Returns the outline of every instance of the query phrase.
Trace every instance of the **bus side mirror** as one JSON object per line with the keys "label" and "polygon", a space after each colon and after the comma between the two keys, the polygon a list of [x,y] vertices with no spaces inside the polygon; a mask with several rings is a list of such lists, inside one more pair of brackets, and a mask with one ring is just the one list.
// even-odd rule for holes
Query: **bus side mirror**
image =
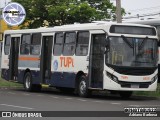
{"label": "bus side mirror", "polygon": [[110,48],[110,41],[107,37],[105,40],[105,44],[106,52],[109,52]]}

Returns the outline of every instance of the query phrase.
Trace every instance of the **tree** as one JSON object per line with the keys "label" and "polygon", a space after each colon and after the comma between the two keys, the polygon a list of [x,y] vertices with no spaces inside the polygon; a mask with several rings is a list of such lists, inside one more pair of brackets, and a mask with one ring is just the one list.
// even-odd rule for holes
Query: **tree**
{"label": "tree", "polygon": [[[12,1],[17,2],[23,5],[26,11],[26,18],[24,22],[20,27],[35,28],[42,26],[51,26],[67,24],[73,24],[74,22],[85,23],[98,20],[114,19],[115,18],[115,14],[116,7],[108,0],[62,0],[14,0]],[[122,14],[126,13],[125,12],[122,8]]]}
{"label": "tree", "polygon": [[75,4],[64,5],[58,6],[50,7],[48,11],[49,15],[49,19],[48,20],[51,25],[56,25],[69,24],[73,24],[75,22],[83,23],[90,22],[93,20],[94,20],[95,15],[97,14],[95,9],[90,7],[87,3],[81,3],[77,5]]}
{"label": "tree", "polygon": [[26,12],[26,18],[22,25],[20,27],[24,28],[25,27],[30,28],[34,28],[42,26],[44,26],[44,21],[47,20],[48,14],[48,12],[45,5],[46,5],[46,1],[44,0],[12,0],[12,1],[20,3],[25,8]]}

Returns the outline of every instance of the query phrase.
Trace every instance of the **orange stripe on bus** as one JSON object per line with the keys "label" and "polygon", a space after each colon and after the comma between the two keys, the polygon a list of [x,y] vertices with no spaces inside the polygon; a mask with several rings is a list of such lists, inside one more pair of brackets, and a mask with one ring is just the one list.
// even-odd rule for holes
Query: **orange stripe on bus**
{"label": "orange stripe on bus", "polygon": [[19,60],[27,60],[32,61],[36,61],[40,60],[40,58],[34,57],[19,57]]}

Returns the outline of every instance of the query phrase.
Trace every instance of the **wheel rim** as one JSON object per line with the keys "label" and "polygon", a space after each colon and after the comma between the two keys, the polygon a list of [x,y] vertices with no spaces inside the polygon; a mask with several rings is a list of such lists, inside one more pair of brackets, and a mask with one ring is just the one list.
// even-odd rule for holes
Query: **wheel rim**
{"label": "wheel rim", "polygon": [[80,84],[80,92],[81,94],[85,94],[86,90],[86,85],[85,81],[81,81]]}
{"label": "wheel rim", "polygon": [[28,75],[26,78],[26,81],[25,85],[26,83],[26,88],[29,89],[30,88],[31,80],[30,82],[30,77]]}

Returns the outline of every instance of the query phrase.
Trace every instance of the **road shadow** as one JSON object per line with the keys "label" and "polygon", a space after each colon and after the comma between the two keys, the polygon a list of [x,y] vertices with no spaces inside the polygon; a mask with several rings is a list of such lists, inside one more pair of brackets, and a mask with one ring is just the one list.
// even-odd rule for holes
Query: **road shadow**
{"label": "road shadow", "polygon": [[[84,98],[87,99],[102,100],[107,101],[105,100],[110,101],[145,101],[160,100],[160,98],[156,97],[146,96],[139,95],[135,95],[133,94],[130,98],[126,99],[122,99],[118,94],[113,95],[108,92],[104,91],[100,91],[100,92],[95,91],[91,94],[93,95],[88,98]],[[81,98],[78,95],[72,92],[61,92],[60,90],[53,88],[43,88],[41,92],[30,92],[36,94],[41,94],[48,95],[53,96],[51,95],[56,96],[54,95],[61,97],[61,96],[64,97],[68,97]],[[18,89],[14,88],[15,89],[9,88],[9,90],[23,92],[28,92],[23,88],[16,88]]]}

